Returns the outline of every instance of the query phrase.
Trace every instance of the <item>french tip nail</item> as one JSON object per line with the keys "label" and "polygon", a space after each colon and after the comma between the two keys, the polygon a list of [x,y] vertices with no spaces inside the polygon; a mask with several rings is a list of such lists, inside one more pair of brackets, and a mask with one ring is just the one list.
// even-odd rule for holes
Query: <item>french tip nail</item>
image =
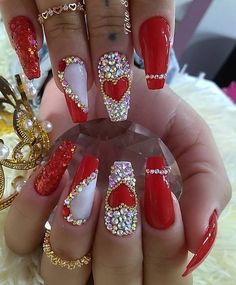
{"label": "french tip nail", "polygon": [[146,82],[147,80],[147,85],[150,90],[155,90],[162,89],[164,87],[165,81],[164,79],[147,79]]}

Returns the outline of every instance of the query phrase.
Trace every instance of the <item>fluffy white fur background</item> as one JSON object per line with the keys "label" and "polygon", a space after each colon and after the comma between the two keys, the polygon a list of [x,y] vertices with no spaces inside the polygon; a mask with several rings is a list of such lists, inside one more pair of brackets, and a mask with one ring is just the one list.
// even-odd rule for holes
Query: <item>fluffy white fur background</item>
{"label": "fluffy white fur background", "polygon": [[[179,74],[172,83],[172,87],[177,94],[183,98],[197,110],[208,123],[211,128],[224,161],[233,189],[233,197],[230,203],[219,219],[219,232],[215,246],[210,255],[204,263],[194,274],[194,285],[235,285],[236,281],[236,245],[235,241],[236,225],[236,195],[235,197],[236,184],[236,107],[213,83],[205,80],[195,78],[185,75]],[[15,255],[6,247],[4,239],[3,231],[7,210],[0,212],[0,285],[37,285],[43,283],[38,273],[38,269],[40,250],[32,255],[22,258]],[[2,26],[0,22],[0,74],[9,79],[9,63],[14,53],[10,46]],[[4,139],[10,144],[14,145],[15,136],[11,134],[7,134]],[[8,173],[8,193],[10,190],[10,182],[12,174]],[[21,234],[19,231],[19,238]]]}

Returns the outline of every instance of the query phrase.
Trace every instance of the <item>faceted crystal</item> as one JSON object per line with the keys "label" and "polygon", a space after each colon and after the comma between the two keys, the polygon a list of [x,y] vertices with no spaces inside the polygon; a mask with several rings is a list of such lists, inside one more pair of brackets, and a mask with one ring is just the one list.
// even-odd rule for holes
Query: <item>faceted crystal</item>
{"label": "faceted crystal", "polygon": [[[108,119],[97,119],[76,126],[64,133],[57,141],[55,147],[67,138],[77,145],[77,152],[75,153],[73,162],[69,165],[69,173],[71,173],[72,177],[76,167],[86,153],[97,156],[100,162],[99,165],[99,172],[97,184],[98,188],[103,191],[106,191],[108,187],[108,178],[110,174],[111,167],[115,161],[126,161],[131,162],[136,180],[136,189],[139,195],[144,189],[144,183],[146,159],[151,156],[164,156],[170,169],[166,175],[168,181],[169,181],[172,192],[179,198],[182,190],[182,183],[179,169],[173,156],[160,138],[140,125],[128,121],[118,122],[112,122]],[[124,171],[130,171],[128,169]]]}

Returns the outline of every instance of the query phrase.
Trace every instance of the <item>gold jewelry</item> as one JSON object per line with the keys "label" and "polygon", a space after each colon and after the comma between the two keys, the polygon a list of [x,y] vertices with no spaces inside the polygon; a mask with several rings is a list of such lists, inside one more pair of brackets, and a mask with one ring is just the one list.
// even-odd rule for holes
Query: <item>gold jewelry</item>
{"label": "gold jewelry", "polygon": [[5,188],[5,177],[3,167],[18,170],[28,170],[33,168],[39,164],[46,155],[50,147],[50,143],[48,133],[44,126],[45,121],[42,123],[38,121],[34,114],[26,95],[26,87],[23,83],[20,76],[16,74],[16,78],[19,94],[16,94],[15,92],[8,82],[0,75],[0,92],[4,97],[0,96],[0,105],[2,110],[14,108],[13,121],[13,127],[19,141],[13,149],[9,159],[10,150],[0,137],[0,210],[7,208],[12,202],[18,193],[17,191],[2,200]]}
{"label": "gold jewelry", "polygon": [[57,6],[49,8],[43,12],[38,15],[38,20],[41,25],[50,17],[54,16],[55,15],[59,15],[64,12],[75,12],[77,11],[85,13],[85,5],[79,2],[75,3],[70,3]]}
{"label": "gold jewelry", "polygon": [[43,250],[46,255],[50,260],[53,265],[59,266],[63,268],[67,268],[69,270],[73,270],[77,268],[81,268],[82,266],[87,265],[91,262],[91,254],[84,255],[84,256],[76,260],[66,260],[59,257],[58,257],[52,249],[50,242],[50,232],[51,231],[47,230],[44,237],[43,248]]}

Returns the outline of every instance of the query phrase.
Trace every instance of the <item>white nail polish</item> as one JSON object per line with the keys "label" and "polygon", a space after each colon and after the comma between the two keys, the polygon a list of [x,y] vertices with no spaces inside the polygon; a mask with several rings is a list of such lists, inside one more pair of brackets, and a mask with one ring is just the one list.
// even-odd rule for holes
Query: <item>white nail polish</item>
{"label": "white nail polish", "polygon": [[58,76],[61,84],[64,90],[67,100],[68,107],[74,122],[81,122],[87,120],[88,107],[87,84],[87,74],[84,62],[78,57],[70,56],[72,57],[67,57],[61,60],[59,64],[58,72]]}
{"label": "white nail polish", "polygon": [[[64,201],[63,214],[66,221],[75,225],[80,225],[86,222],[86,221],[90,216],[92,210],[95,192],[97,179],[98,169],[97,170],[98,164],[98,159],[92,156],[86,156],[82,160],[73,180],[70,193]],[[83,176],[86,174],[86,177]]]}

